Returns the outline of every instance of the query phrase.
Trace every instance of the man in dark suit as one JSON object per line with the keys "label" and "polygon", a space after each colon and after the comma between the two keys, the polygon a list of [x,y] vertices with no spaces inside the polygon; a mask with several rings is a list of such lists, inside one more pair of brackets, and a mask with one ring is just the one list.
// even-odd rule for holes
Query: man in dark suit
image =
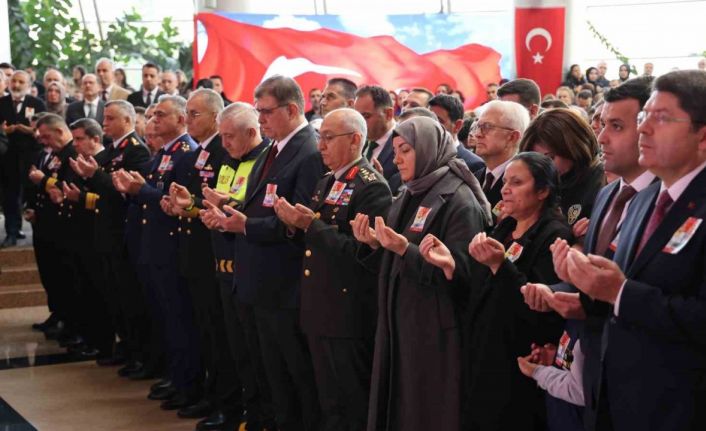
{"label": "man in dark suit", "polygon": [[601,344],[599,389],[590,396],[597,396],[595,429],[642,430],[704,429],[706,422],[703,406],[706,401],[706,357],[704,353],[706,318],[706,287],[703,261],[706,250],[706,231],[700,227],[706,212],[706,71],[674,71],[657,78],[653,85],[653,92],[638,120],[640,139],[640,164],[662,179],[635,196],[627,212],[613,261],[594,255],[586,255],[571,249],[566,256],[566,269],[571,282],[592,299],[609,303],[612,307],[611,317],[607,319]]}
{"label": "man in dark suit", "polygon": [[3,198],[2,206],[5,217],[5,225],[6,237],[0,247],[8,247],[16,245],[21,227],[21,204],[23,200],[23,188],[29,185],[27,179],[27,172],[30,164],[34,163],[40,151],[40,147],[34,137],[34,131],[30,124],[30,120],[35,114],[46,110],[44,103],[39,99],[29,95],[30,85],[30,78],[27,72],[19,70],[13,73],[8,87],[11,94],[0,98],[0,124],[8,140],[7,150],[0,158],[0,186]]}
{"label": "man in dark suit", "polygon": [[165,206],[168,202],[167,192],[175,176],[175,167],[188,152],[195,149],[196,145],[186,132],[186,101],[179,96],[169,96],[163,95],[155,108],[153,120],[156,134],[160,135],[166,144],[162,147],[153,160],[145,180],[140,174],[120,170],[112,177],[116,189],[133,197],[142,208],[139,265],[145,265],[148,276],[147,290],[152,316],[162,320],[169,373],[173,388],[154,391],[149,395],[151,399],[163,400],[161,408],[167,410],[181,409],[198,401],[200,397],[201,368],[197,332],[192,318],[193,312],[187,288],[178,268],[177,237],[178,220],[165,214]]}
{"label": "man in dark suit", "polygon": [[363,155],[386,179],[393,195],[396,195],[402,183],[397,167],[394,163],[394,155],[392,143],[392,135],[395,125],[393,104],[388,91],[380,86],[364,86],[357,91],[354,107],[366,120],[368,133],[366,144],[363,149]]}
{"label": "man in dark suit", "polygon": [[431,111],[435,113],[440,124],[453,136],[458,154],[458,157],[464,160],[471,172],[475,172],[481,169],[485,168],[485,164],[481,158],[467,149],[458,142],[458,133],[463,125],[463,106],[458,98],[444,94],[440,94],[429,100],[428,107]]}
{"label": "man in dark suit", "polygon": [[142,68],[142,84],[141,89],[131,93],[126,100],[136,107],[147,107],[153,103],[156,103],[159,97],[164,93],[159,90],[158,83],[159,83],[160,67],[153,63],[145,63]]}
{"label": "man in dark suit", "polygon": [[313,371],[307,345],[299,323],[299,297],[302,259],[304,254],[303,235],[299,232],[293,235],[277,217],[274,208],[276,197],[282,197],[294,204],[308,205],[317,182],[323,173],[323,165],[317,147],[316,133],[304,118],[304,100],[300,87],[293,79],[276,75],[266,80],[257,87],[255,94],[260,123],[264,134],[275,141],[269,151],[257,161],[249,179],[247,194],[239,212],[227,206],[222,207],[231,215],[223,223],[224,229],[236,233],[235,285],[238,300],[253,307],[265,367],[272,392],[278,427],[282,430],[298,429],[314,430],[318,426],[319,410]]}
{"label": "man in dark suit", "polygon": [[[606,169],[621,178],[604,187],[598,194],[590,219],[582,221],[581,225],[588,224],[583,246],[585,252],[612,258],[618,233],[628,207],[635,194],[645,189],[655,180],[655,176],[639,164],[639,153],[637,124],[634,120],[650,96],[652,78],[639,77],[628,81],[616,88],[606,92],[602,115],[603,128],[598,137],[603,151]],[[610,318],[610,306],[604,302],[594,301],[584,294],[579,295],[575,287],[566,282],[551,286],[529,285],[523,289],[528,303],[535,304],[537,311],[547,311],[550,307],[566,318],[581,320],[580,333],[581,350],[585,356],[583,374],[583,382],[586,405],[584,420],[587,429],[595,429],[595,415],[600,379],[600,346],[603,329],[606,319]],[[554,254],[557,274],[564,280],[568,280],[564,260],[569,247],[562,243],[554,248]],[[575,232],[578,236],[582,236],[581,232]],[[560,410],[554,409],[555,415]]]}
{"label": "man in dark suit", "polygon": [[529,123],[529,116],[526,110],[520,105],[514,102],[492,101],[484,105],[482,113],[470,132],[477,140],[476,152],[484,161],[487,166],[482,169],[474,171],[492,208],[494,219],[500,214],[501,190],[503,186],[503,179],[505,168],[514,155],[517,154],[522,136]]}
{"label": "man in dark suit", "polygon": [[286,225],[304,232],[306,245],[302,284],[301,325],[307,337],[313,361],[322,415],[320,430],[363,430],[366,424],[376,315],[377,275],[360,264],[356,257],[357,242],[352,233],[351,222],[358,213],[384,217],[391,203],[391,194],[381,174],[375,170],[360,153],[367,133],[365,120],[357,111],[350,109],[339,109],[328,114],[322,123],[319,147],[325,164],[331,169],[318,183],[309,207],[291,205],[283,197],[274,205],[278,216]]}
{"label": "man in dark suit", "polygon": [[99,96],[100,88],[96,75],[92,74],[85,74],[81,81],[81,91],[83,95],[83,100],[74,102],[68,105],[66,113],[66,121],[69,125],[81,118],[90,118],[95,120],[102,125],[105,105],[105,102],[101,100]]}

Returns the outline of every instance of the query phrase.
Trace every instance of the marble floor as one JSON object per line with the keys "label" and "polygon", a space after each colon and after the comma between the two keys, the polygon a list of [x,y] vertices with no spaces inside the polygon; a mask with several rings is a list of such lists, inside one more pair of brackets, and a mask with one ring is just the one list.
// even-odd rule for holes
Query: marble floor
{"label": "marble floor", "polygon": [[68,431],[83,430],[106,431],[179,431],[195,430],[196,420],[180,420],[174,412],[163,411],[159,407],[159,402],[147,400],[146,396],[152,381],[131,381],[117,376],[115,367],[98,367],[94,361],[76,362],[61,349],[55,341],[45,340],[42,334],[31,330],[31,323],[42,321],[49,315],[46,307],[30,307],[17,309],[0,309],[0,431]]}

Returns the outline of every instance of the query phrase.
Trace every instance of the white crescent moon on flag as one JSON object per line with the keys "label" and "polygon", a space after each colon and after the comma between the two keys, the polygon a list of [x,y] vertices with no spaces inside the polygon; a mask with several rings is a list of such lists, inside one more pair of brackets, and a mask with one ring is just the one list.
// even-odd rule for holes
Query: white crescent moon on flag
{"label": "white crescent moon on flag", "polygon": [[544,28],[537,27],[532,29],[527,33],[525,42],[528,51],[531,51],[530,44],[531,40],[536,36],[540,36],[545,38],[547,42],[547,47],[545,51],[546,53],[551,48],[552,42],[552,38],[550,33]]}
{"label": "white crescent moon on flag", "polygon": [[290,59],[284,56],[279,56],[268,67],[262,79],[262,81],[272,76],[277,74],[293,78],[304,74],[308,72],[313,72],[326,75],[346,75],[350,76],[361,77],[362,75],[356,71],[335,66],[316,64],[307,59],[299,57]]}

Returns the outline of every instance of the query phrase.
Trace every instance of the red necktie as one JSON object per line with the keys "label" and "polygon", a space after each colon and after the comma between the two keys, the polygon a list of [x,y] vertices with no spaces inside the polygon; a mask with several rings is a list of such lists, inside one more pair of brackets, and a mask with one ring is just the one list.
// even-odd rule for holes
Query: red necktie
{"label": "red necktie", "polygon": [[611,242],[615,237],[618,223],[620,219],[626,204],[636,193],[635,189],[629,185],[625,185],[620,190],[615,199],[612,207],[599,233],[594,253],[601,256],[605,254]]}
{"label": "red necktie", "polygon": [[267,156],[267,158],[263,166],[259,180],[260,181],[266,177],[268,172],[276,157],[278,152],[278,147],[276,143],[273,143]]}
{"label": "red necktie", "polygon": [[649,238],[651,237],[661,223],[665,216],[665,215],[673,203],[673,202],[666,189],[660,193],[654,209],[646,227],[640,242],[636,256],[638,256],[644,247]]}

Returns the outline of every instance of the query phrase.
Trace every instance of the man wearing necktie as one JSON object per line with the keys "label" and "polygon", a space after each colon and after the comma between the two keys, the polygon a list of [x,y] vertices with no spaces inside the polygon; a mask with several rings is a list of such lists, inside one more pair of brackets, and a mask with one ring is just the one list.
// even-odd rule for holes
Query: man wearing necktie
{"label": "man wearing necktie", "polygon": [[[577,222],[587,226],[583,246],[586,253],[613,258],[618,240],[618,234],[629,204],[636,193],[643,190],[655,181],[655,175],[639,164],[639,155],[637,117],[650,95],[652,79],[643,77],[630,80],[618,87],[606,92],[602,115],[603,128],[598,137],[603,152],[606,169],[621,178],[605,186],[598,194],[590,219]],[[573,325],[580,325],[580,349],[585,357],[583,371],[583,386],[585,394],[586,408],[583,415],[587,430],[596,428],[595,401],[599,398],[597,392],[600,388],[600,345],[604,326],[611,315],[610,305],[602,301],[595,301],[583,293],[579,296],[576,288],[565,282],[553,286],[529,285],[525,288],[526,297],[533,295],[535,289],[540,289],[540,295],[546,295],[548,304],[565,317],[580,320]],[[556,272],[566,281],[565,257],[569,246],[563,242],[553,247]],[[563,418],[567,418],[572,407],[564,403],[553,411],[555,418],[560,410],[564,412]],[[554,405],[562,402],[553,399]]]}
{"label": "man wearing necktie", "polygon": [[97,76],[89,73],[83,76],[81,80],[81,91],[83,95],[83,100],[74,102],[67,107],[66,116],[66,120],[69,125],[82,118],[90,118],[95,120],[102,125],[104,115],[105,103],[99,96],[100,90],[100,85]]}
{"label": "man wearing necktie", "polygon": [[270,385],[278,428],[282,430],[315,430],[319,420],[319,409],[313,370],[307,344],[299,322],[301,266],[304,255],[304,240],[302,232],[292,233],[276,215],[274,207],[278,197],[282,197],[292,204],[308,205],[317,182],[323,173],[323,164],[318,150],[315,130],[307,123],[304,114],[304,97],[298,84],[291,78],[276,75],[262,82],[255,90],[256,107],[263,133],[274,141],[269,152],[258,159],[249,178],[246,196],[238,211],[225,205],[222,210],[231,216],[224,218],[223,229],[235,233],[235,253],[234,286],[238,301],[252,306],[260,342],[263,361]]}
{"label": "man wearing necktie", "polygon": [[0,97],[0,125],[8,140],[6,152],[0,156],[0,188],[3,192],[2,206],[5,217],[5,225],[6,237],[0,245],[0,248],[16,245],[21,229],[21,206],[23,199],[23,189],[31,186],[26,176],[30,165],[37,159],[40,148],[34,136],[34,130],[29,124],[34,115],[46,110],[44,103],[39,99],[29,95],[30,84],[30,77],[26,72],[19,70],[12,74],[9,84],[9,95]]}
{"label": "man wearing necktie", "polygon": [[159,97],[164,93],[158,89],[158,85],[160,72],[161,70],[159,66],[153,63],[145,63],[142,68],[142,87],[128,96],[127,100],[136,107],[149,107],[151,103],[156,103]]}
{"label": "man wearing necktie", "polygon": [[706,428],[706,415],[703,408],[706,398],[706,270],[704,266],[706,251],[706,232],[702,224],[706,211],[706,71],[673,71],[654,80],[652,95],[638,118],[640,164],[662,179],[635,196],[627,211],[613,261],[594,255],[585,255],[575,250],[569,251],[566,260],[567,274],[574,285],[594,300],[608,302],[612,307],[612,313],[602,335],[601,354],[601,377],[596,406],[596,430],[697,430]]}

